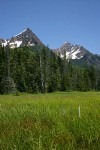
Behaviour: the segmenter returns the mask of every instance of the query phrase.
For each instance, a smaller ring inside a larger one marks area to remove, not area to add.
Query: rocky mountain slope
[[[62,58],[66,57],[66,59],[79,59],[83,57],[87,52],[87,50],[83,47],[78,45],[74,45],[68,42],[65,42],[61,47],[55,50],[56,53]]]
[[[93,54],[87,50],[82,46],[78,45],[74,45],[68,42],[65,42],[61,47],[55,50],[56,54],[60,56],[61,58],[65,58],[69,60],[67,61],[71,61],[74,65],[83,66],[88,66],[93,65],[97,67],[100,67],[100,56],[96,54]]]
[[[8,43],[10,47],[11,48],[15,48],[21,46],[29,46],[40,45],[44,45],[36,35],[28,28],[27,29],[17,35],[16,35],[10,39],[6,40],[4,39],[0,39],[0,43],[2,46],[6,46],[7,44]]]

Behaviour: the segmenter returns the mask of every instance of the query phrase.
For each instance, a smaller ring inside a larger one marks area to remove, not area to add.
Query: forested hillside
[[[0,93],[8,93],[20,91],[21,92],[37,93],[39,92],[46,93],[44,92],[65,91],[85,91],[96,90],[100,90],[100,70],[95,68],[94,66],[86,67],[85,68],[77,67],[73,65],[64,58],[62,59],[53,52],[46,47],[42,46],[26,47],[21,47],[13,49],[10,49],[9,46],[4,47],[0,46]]]

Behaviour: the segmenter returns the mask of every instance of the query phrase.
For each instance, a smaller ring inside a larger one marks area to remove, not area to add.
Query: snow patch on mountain
[[[64,58],[64,55],[60,54],[60,58]]]
[[[4,40],[4,42],[2,42],[2,46],[6,46],[8,42],[7,40]]]
[[[17,41],[9,43],[10,47],[11,48],[20,47],[20,46],[22,43],[22,41]]]
[[[28,42],[28,46],[34,46],[36,44]]]
[[[70,53],[71,52],[66,52],[66,58],[68,58],[68,57]]]
[[[72,59],[80,59],[80,57],[77,57],[77,54],[81,52],[79,48],[77,51],[76,49],[76,51],[72,53]]]

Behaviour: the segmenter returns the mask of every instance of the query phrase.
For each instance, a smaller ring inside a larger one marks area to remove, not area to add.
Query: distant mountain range
[[[95,66],[100,67],[100,57],[99,55],[95,55],[90,52],[83,47],[83,46],[78,45],[74,45],[68,42],[65,42],[61,47],[55,50],[52,49],[54,52],[62,58],[65,58],[69,60],[67,61],[71,61],[74,65],[75,64],[79,66],[82,66],[91,65],[91,64]],[[6,40],[1,38],[0,40],[0,44],[3,46],[6,46],[8,42],[10,48],[16,48],[22,46],[20,47],[27,46],[33,46],[38,45],[45,46],[41,41],[31,30],[32,29],[27,28],[27,29],[17,35],[16,35],[10,39]]]

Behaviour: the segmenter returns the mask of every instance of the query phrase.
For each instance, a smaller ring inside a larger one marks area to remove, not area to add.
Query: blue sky
[[[45,45],[49,44],[50,49],[51,48],[57,48],[61,46],[65,41],[71,42],[72,44],[76,44],[84,46],[87,49],[94,53],[100,54],[100,0],[15,0],[4,0],[0,2],[0,38],[4,38],[7,39],[17,34],[22,31],[28,27],[36,34]]]

